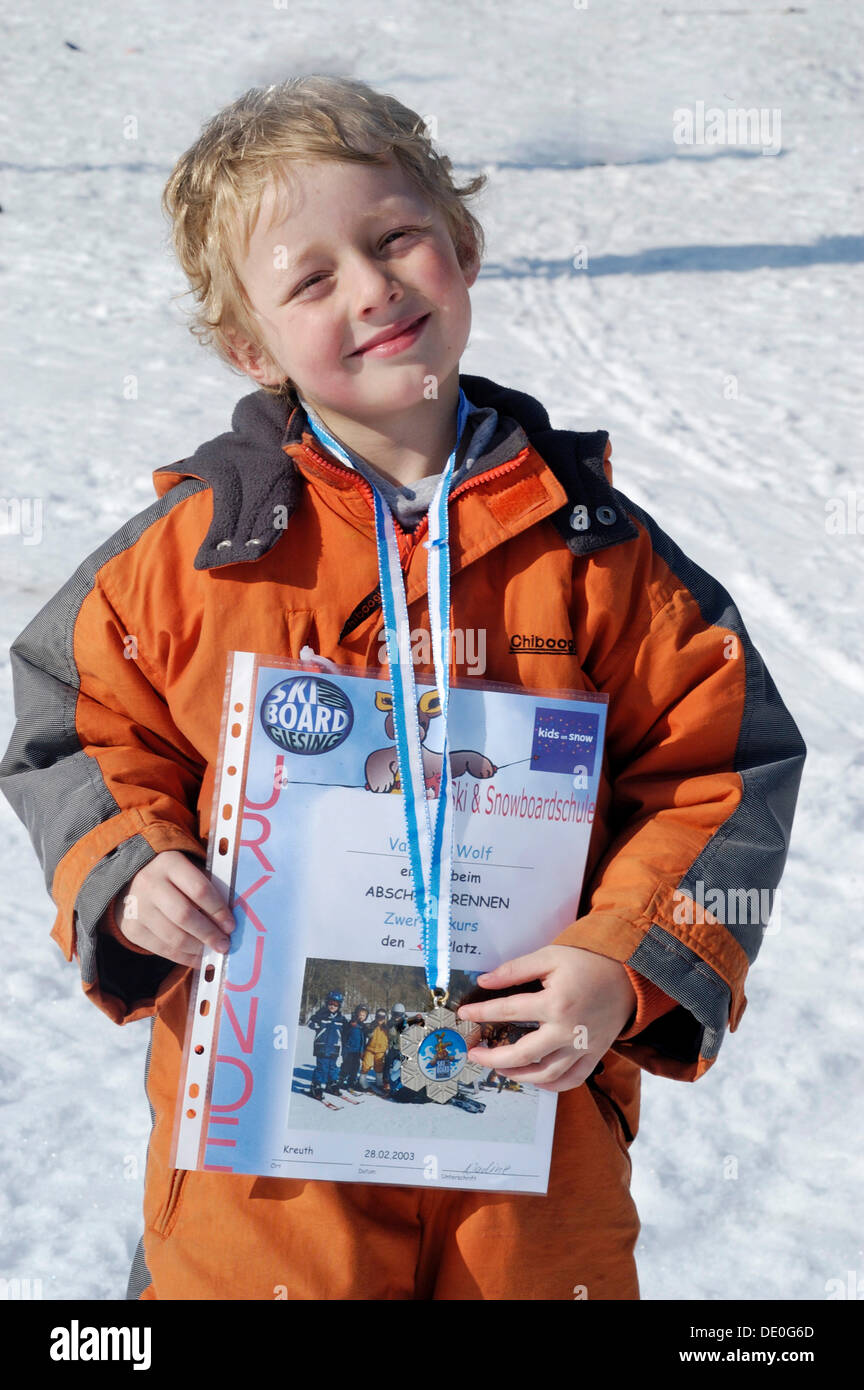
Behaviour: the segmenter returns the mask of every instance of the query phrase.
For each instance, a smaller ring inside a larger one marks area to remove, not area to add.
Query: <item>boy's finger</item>
[[[547,1022],[542,991],[535,993],[509,996],[460,1006],[457,1012],[458,1019],[474,1022]]]
[[[554,957],[550,957],[546,947],[503,963],[492,971],[478,976],[478,983],[481,988],[500,989],[539,978],[549,971],[554,963]]]
[[[494,1067],[495,1071],[508,1070],[512,1068],[538,1066],[546,1061],[550,1051],[561,1050],[554,1034],[544,1026],[512,1044],[507,1044],[491,1048],[476,1046],[471,1048],[468,1053],[468,1059],[477,1064]]]
[[[171,950],[164,945],[157,953],[179,965],[193,969],[199,968],[201,963],[203,948],[199,943],[196,949],[183,949]]]
[[[559,1093],[565,1090],[574,1089],[584,1083],[586,1079],[585,1075],[579,1075],[579,1068],[578,1063],[565,1070],[551,1082],[530,1083],[537,1085],[539,1089],[555,1093]]]
[[[152,927],[134,918],[125,918],[121,923],[122,932],[132,943],[173,962],[196,969],[200,963],[203,949],[200,943],[174,928],[158,911],[153,910]]]
[[[124,916],[121,924],[125,934],[136,942],[171,958],[180,953],[200,950],[200,943],[182,931],[158,908],[151,903],[147,905],[146,920],[142,921]]]
[[[572,1049],[558,1048],[552,1051],[540,1061],[532,1064],[515,1066],[504,1064],[496,1066],[497,1070],[510,1079],[536,1085],[549,1085],[560,1080],[567,1074],[574,1070],[580,1063],[574,1063]]]
[[[158,897],[158,910],[174,930],[184,933],[207,946],[225,954],[230,946],[230,936],[216,925],[213,920],[198,909],[197,905],[171,883],[166,883]]]
[[[171,866],[170,881],[206,916],[210,917],[224,931],[230,933],[235,929],[235,920],[218,887],[201,868],[185,855],[181,855]]]

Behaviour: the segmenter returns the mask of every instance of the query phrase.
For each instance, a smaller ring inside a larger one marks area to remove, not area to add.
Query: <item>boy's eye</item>
[[[395,230],[385,235],[381,246],[388,244],[390,237],[400,237],[412,234],[416,232],[421,232],[424,228],[404,228]],[[323,273],[319,273],[309,278],[300,285],[294,293],[296,295],[301,294],[308,288],[324,277]]]
[[[300,294],[307,288],[316,282],[317,279],[323,278],[321,275],[317,275],[310,278],[298,287],[294,294]]]

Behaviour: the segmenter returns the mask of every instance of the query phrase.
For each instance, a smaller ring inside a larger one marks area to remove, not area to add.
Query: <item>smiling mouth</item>
[[[426,313],[413,320],[397,334],[378,343],[355,350],[351,355],[365,355],[369,353],[378,353],[382,355],[387,355],[400,351],[416,337],[430,315]]]

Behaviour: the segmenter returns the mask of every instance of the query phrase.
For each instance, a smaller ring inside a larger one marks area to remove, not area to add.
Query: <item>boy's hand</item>
[[[204,943],[223,953],[228,951],[235,922],[217,887],[189,856],[180,851],[165,851],[159,853],[135,875],[126,888],[116,899],[116,919],[122,933],[134,944],[181,965],[195,967],[200,964]]]
[[[505,963],[477,979],[481,987],[495,990],[538,979],[544,984],[541,992],[520,994],[459,1007],[458,1018],[479,1022],[538,1021],[541,1026],[514,1043],[492,1049],[476,1046],[467,1053],[472,1062],[492,1066],[503,1075],[551,1091],[569,1090],[583,1083],[621,1032],[636,1008],[637,998],[623,966],[617,961],[583,948],[551,945]]]

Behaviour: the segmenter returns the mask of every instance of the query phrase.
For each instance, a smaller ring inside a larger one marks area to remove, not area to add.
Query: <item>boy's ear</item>
[[[475,251],[469,264],[463,266],[463,274],[467,287],[471,288],[475,282],[479,274],[480,268],[480,260]]]
[[[478,276],[481,264],[476,242],[467,230],[457,249],[457,255],[464,279],[468,288],[472,287]]]
[[[261,385],[278,386],[285,380],[285,375],[272,360],[266,350],[241,333],[239,329],[225,327],[222,331],[223,341],[228,355],[235,366]]]

